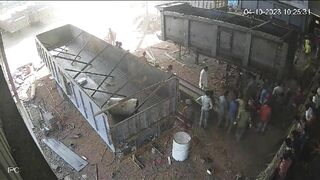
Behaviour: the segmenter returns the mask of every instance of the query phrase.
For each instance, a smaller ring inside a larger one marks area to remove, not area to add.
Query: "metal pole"
[[[2,37],[2,33],[0,33],[0,46],[2,59],[4,67],[8,77],[9,82],[15,98],[16,98],[17,103],[21,103],[17,92],[16,89],[12,76],[10,70],[6,57],[4,49],[3,41]]]
[[[97,90],[101,87],[104,82],[112,73],[125,58],[129,53],[127,52],[126,54],[122,56],[122,57],[118,62],[108,74],[107,76],[106,74],[106,76],[98,86],[96,89]],[[91,95],[92,98],[93,96],[96,92],[95,90]]]
[[[107,47],[111,46],[110,45],[106,45],[95,57],[88,62],[88,64],[83,67],[80,71],[81,72],[79,72],[72,78],[74,79],[81,74],[84,69],[86,69],[89,65],[90,64],[102,53],[107,49]]]

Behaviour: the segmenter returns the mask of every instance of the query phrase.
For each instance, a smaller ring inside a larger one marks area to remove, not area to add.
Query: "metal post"
[[[8,77],[9,82],[15,98],[16,98],[17,103],[20,103],[20,100],[17,92],[16,89],[11,73],[9,67],[6,57],[3,44],[2,35],[0,32],[0,44],[1,54],[0,54],[2,57],[3,64]]]
[[[198,66],[199,62],[199,53],[196,51],[198,50],[195,51],[196,55],[195,60],[195,64],[197,64]]]

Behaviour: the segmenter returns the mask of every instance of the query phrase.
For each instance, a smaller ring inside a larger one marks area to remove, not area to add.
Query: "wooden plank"
[[[72,151],[66,146],[62,143],[61,142],[51,138],[49,139],[43,139],[42,141],[49,147],[64,160],[72,167],[77,171],[79,172],[81,170],[89,163],[83,159],[78,155]]]

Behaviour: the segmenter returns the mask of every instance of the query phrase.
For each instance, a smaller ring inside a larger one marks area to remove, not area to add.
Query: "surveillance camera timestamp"
[[[309,9],[278,9],[274,8],[276,9],[257,9],[253,10],[249,9],[244,9],[243,12],[244,15],[267,15],[271,16],[276,15],[309,15],[311,14],[311,10]]]

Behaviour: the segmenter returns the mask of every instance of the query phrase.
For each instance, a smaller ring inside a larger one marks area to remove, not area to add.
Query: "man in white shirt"
[[[213,106],[212,101],[210,97],[210,93],[209,91],[205,91],[205,95],[201,96],[200,97],[196,99],[196,101],[200,101],[202,105],[201,110],[200,122],[199,123],[200,127],[202,127],[206,128],[208,119],[209,119],[209,113],[212,108],[213,110]]]
[[[284,90],[283,85],[284,87],[283,83],[278,83],[274,89],[273,90],[272,94],[275,95],[279,95],[284,92]]]
[[[200,74],[199,83],[199,88],[203,90],[207,90],[208,88],[208,66],[206,66],[201,70]]]

